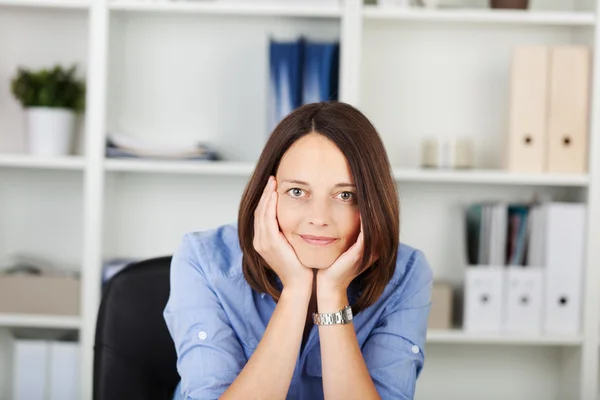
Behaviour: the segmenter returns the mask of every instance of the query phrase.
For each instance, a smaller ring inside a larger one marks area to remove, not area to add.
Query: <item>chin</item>
[[[331,266],[336,259],[337,259],[338,255],[332,256],[325,256],[321,254],[299,254],[299,259],[302,264],[306,267],[312,269],[325,269]]]

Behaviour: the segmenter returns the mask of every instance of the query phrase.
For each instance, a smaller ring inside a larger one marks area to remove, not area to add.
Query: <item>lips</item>
[[[303,235],[298,235],[307,243],[313,245],[321,246],[325,246],[332,243],[337,239],[335,238],[321,236]]]

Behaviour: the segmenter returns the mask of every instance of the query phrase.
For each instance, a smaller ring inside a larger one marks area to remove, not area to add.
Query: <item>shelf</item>
[[[547,174],[535,174],[513,173],[501,170],[468,170],[460,171],[432,170],[416,168],[412,169],[396,167],[392,169],[396,180],[400,182],[485,184],[500,185],[578,187],[587,187],[589,179],[587,175]],[[105,164],[106,171],[127,172],[208,175],[249,177],[256,164],[248,162],[231,162],[227,161],[213,162],[183,161],[159,161],[116,159],[106,159]]]
[[[69,316],[35,315],[25,314],[0,314],[0,327],[19,328],[41,328],[64,329],[80,329],[81,324],[81,320],[79,317]]]
[[[109,3],[109,9],[114,10],[141,11],[192,13],[219,15],[258,16],[274,16],[340,18],[341,14],[341,8],[337,5],[326,5],[304,4],[300,3],[287,5],[274,3],[262,3],[258,2],[245,4],[240,3],[226,2],[219,3],[212,1],[174,1],[158,0],[154,1],[148,0],[115,0]]]
[[[495,344],[539,346],[576,346],[581,345],[583,341],[582,336],[570,336],[551,335],[545,336],[523,335],[493,334],[476,334],[466,333],[461,330],[429,330],[427,334],[427,343],[450,344]]]
[[[151,173],[186,174],[229,176],[238,176],[249,177],[254,168],[255,164],[244,162],[228,162],[222,161],[218,162],[204,161],[160,161],[138,160],[114,159],[107,159],[105,162],[105,170],[110,171]]]
[[[89,7],[90,3],[89,1],[79,0],[0,0],[0,6],[30,7],[45,8],[57,8],[80,9],[85,9]]]
[[[568,174],[532,173],[523,173],[511,172],[503,170],[446,170],[424,169],[417,168],[411,169],[394,167],[393,171],[397,181],[406,182],[460,183],[473,184],[524,186],[573,187],[586,187],[589,182],[588,175]]]
[[[0,167],[28,168],[43,169],[66,170],[83,170],[84,166],[84,161],[83,157],[79,156],[49,157],[32,156],[25,154],[0,154]]]
[[[363,14],[366,19],[381,20],[423,21],[428,22],[445,22],[504,24],[547,25],[582,26],[594,26],[596,18],[593,12],[543,11],[520,10],[462,9],[446,9],[442,10],[405,8],[384,8],[376,6],[365,6]]]

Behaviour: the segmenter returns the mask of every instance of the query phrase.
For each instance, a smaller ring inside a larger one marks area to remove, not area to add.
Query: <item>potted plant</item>
[[[53,156],[66,155],[70,153],[75,127],[76,115],[84,110],[85,103],[85,82],[75,77],[76,65],[66,70],[57,65],[50,69],[30,70],[19,67],[16,75],[11,82],[12,93],[21,104],[26,111],[27,141],[29,153],[37,155]]]

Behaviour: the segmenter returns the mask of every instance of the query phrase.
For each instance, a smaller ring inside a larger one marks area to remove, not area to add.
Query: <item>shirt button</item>
[[[417,345],[413,345],[411,349],[414,354],[420,353],[419,352],[420,350],[418,346]]]
[[[198,334],[198,338],[201,340],[205,340],[207,337],[208,336],[206,332],[204,331],[200,331]]]

